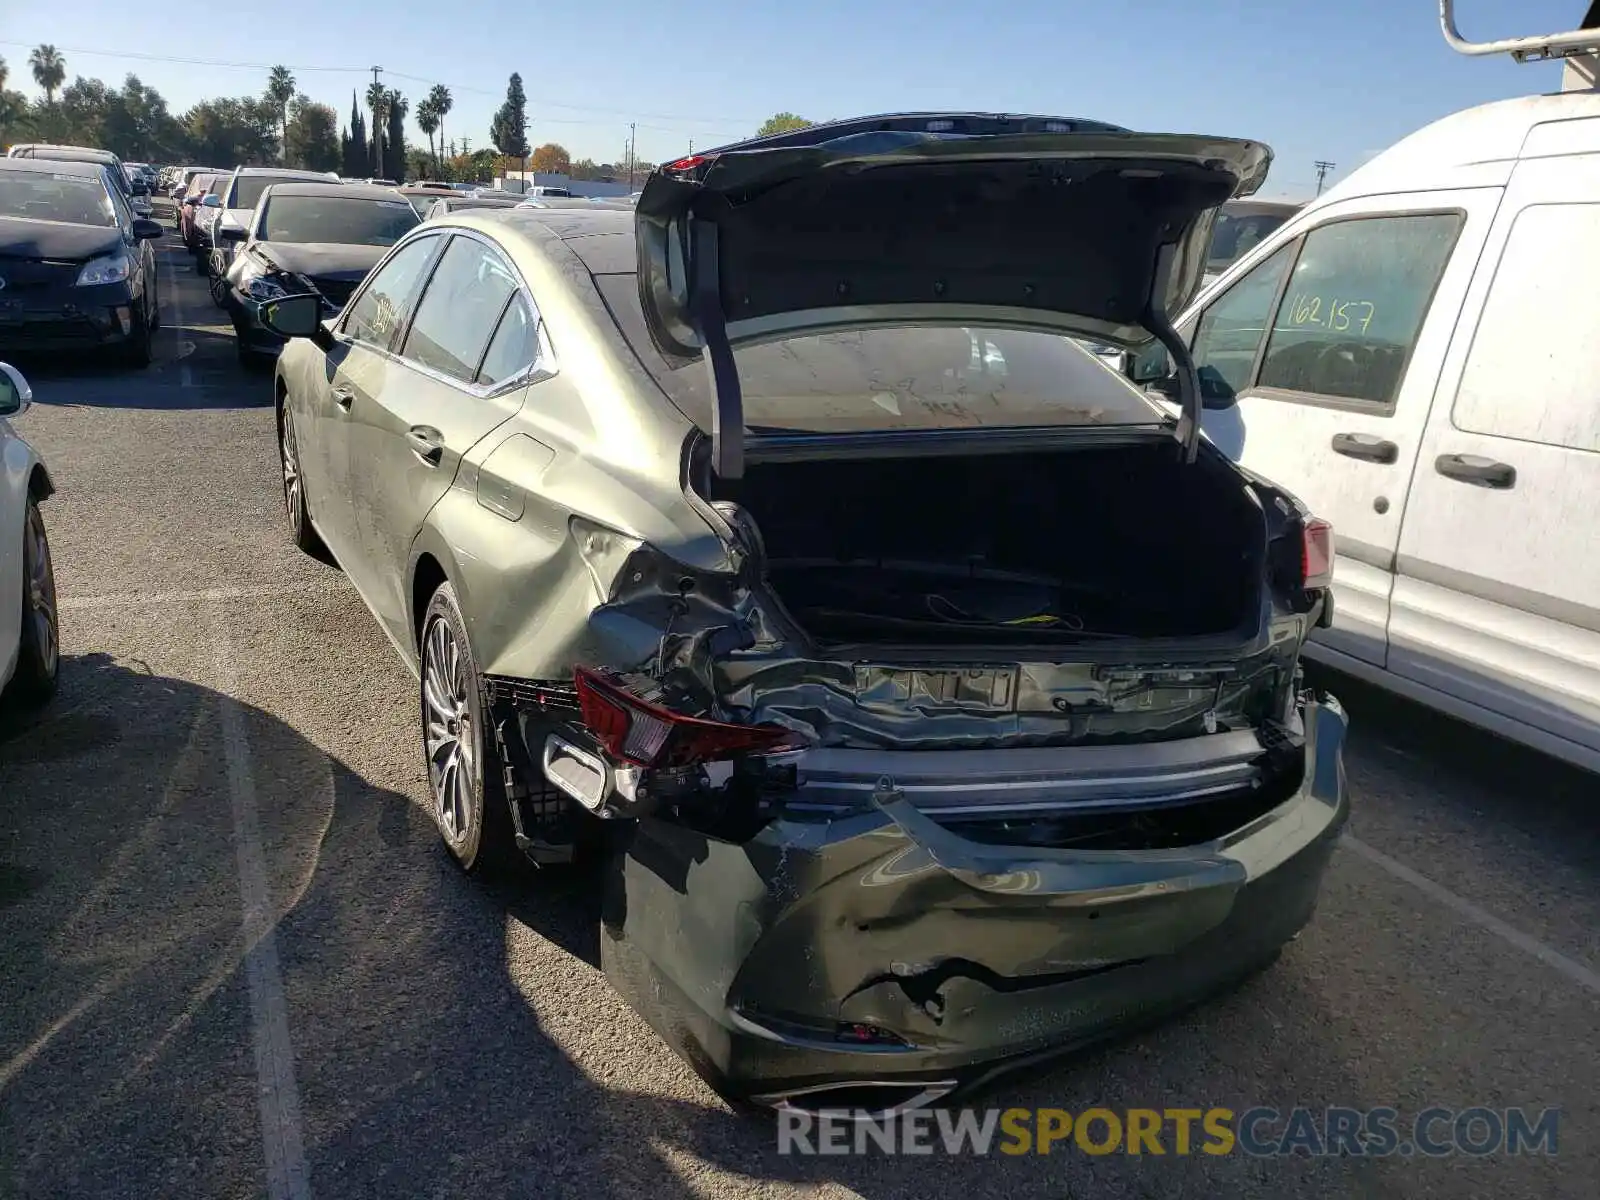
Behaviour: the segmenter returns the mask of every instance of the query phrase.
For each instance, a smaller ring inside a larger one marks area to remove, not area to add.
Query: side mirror
[[[192,195],[181,198],[181,203],[186,206],[191,206],[199,204],[201,197]]]
[[[320,296],[310,293],[282,297],[265,303],[257,310],[260,321],[267,329],[285,338],[307,338],[326,350],[333,341],[323,324],[323,302]]]
[[[148,184],[142,180],[134,180],[131,185],[132,195],[150,195],[150,188]]]
[[[137,239],[145,240],[158,238],[163,236],[165,232],[164,227],[155,221],[144,218],[135,218],[132,224],[132,231]]]
[[[0,417],[15,417],[26,411],[32,402],[32,391],[26,379],[18,369],[7,363],[0,362]]]
[[[248,236],[247,231],[234,227],[226,227],[218,231],[218,240],[226,242],[245,242]]]
[[[213,193],[208,193],[201,201],[202,206],[208,208],[222,208],[222,203],[221,197]]]

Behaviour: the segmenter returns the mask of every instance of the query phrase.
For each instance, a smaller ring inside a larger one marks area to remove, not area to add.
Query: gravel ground
[[[1347,766],[1357,811],[1313,925],[1270,972],[1186,1017],[994,1090],[981,1104],[1064,1108],[1396,1107],[1404,1119],[1429,1106],[1563,1108],[1557,1155],[1246,1156],[1086,1154],[1064,1143],[1048,1156],[779,1156],[773,1125],[731,1113],[605,985],[589,877],[543,874],[476,884],[452,868],[427,818],[410,677],[341,574],[292,550],[282,517],[268,378],[234,366],[230,333],[179,246],[165,244],[158,363],[142,373],[88,364],[28,364],[38,404],[18,425],[46,457],[61,490],[45,509],[56,557],[66,653],[61,695],[40,719],[0,739],[0,1195],[83,1198],[576,1196],[1057,1197],[1593,1197],[1600,1174],[1600,860],[1594,779],[1346,680],[1330,679],[1353,716]]]

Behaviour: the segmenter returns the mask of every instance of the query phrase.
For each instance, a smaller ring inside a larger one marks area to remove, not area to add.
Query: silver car
[[[1267,149],[1231,139],[1133,134],[1095,121],[917,113],[840,122],[686,157],[652,174],[636,207],[466,211],[424,223],[396,245],[333,322],[310,294],[267,301],[261,318],[289,338],[274,378],[285,500],[295,541],[338,562],[417,677],[418,726],[436,820],[450,853],[470,870],[505,848],[550,865],[594,844],[606,865],[602,962],[615,985],[723,1094],[771,1105],[836,1105],[871,1092],[883,1108],[914,1107],[1190,1000],[1261,967],[1307,922],[1346,810],[1340,706],[1301,683],[1300,645],[1327,613],[1332,533],[1280,488],[1240,471],[1199,436],[1200,392],[1190,371],[1175,418],[1072,341],[1079,336],[1130,346],[1173,332],[1162,320],[1199,287],[1207,211],[1265,177]]]

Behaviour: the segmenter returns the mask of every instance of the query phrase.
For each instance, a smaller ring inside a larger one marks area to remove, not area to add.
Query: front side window
[[[1600,452],[1600,341],[1595,338],[1591,306],[1585,303],[1551,303],[1552,270],[1565,280],[1593,279],[1600,270],[1600,203],[1534,204],[1517,215],[1496,268],[1455,399],[1452,421],[1461,430],[1576,450]],[[1559,247],[1558,261],[1552,261],[1552,247]]]
[[[270,242],[287,243],[320,243],[382,247],[391,246],[419,223],[417,215],[407,202],[329,196],[277,195],[267,196],[259,225],[261,238]]]
[[[1464,219],[1459,212],[1366,218],[1333,222],[1307,234],[1271,330],[1257,385],[1386,407],[1393,405],[1409,357]]]
[[[1293,243],[1285,245],[1247,273],[1206,309],[1200,320],[1192,352],[1206,394],[1218,396],[1236,395],[1248,388],[1256,358],[1295,247]]]
[[[378,267],[361,293],[350,306],[345,317],[344,332],[352,338],[385,347],[402,323],[437,244],[437,237],[423,236],[397,251]]]
[[[471,382],[507,301],[519,285],[516,276],[500,256],[473,238],[459,236],[452,238],[428,284],[406,338],[402,355],[462,383]]]

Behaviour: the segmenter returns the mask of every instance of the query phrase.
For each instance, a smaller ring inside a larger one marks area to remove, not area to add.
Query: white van
[[[1334,525],[1337,541],[1333,625],[1306,649],[1307,656],[1589,769],[1600,770],[1600,289],[1600,92],[1591,88],[1489,104],[1447,117],[1403,140],[1307,206],[1216,280],[1176,322],[1200,372],[1206,434],[1248,468],[1288,488]],[[1453,45],[1467,53],[1510,52],[1525,58],[1600,51],[1600,30],[1486,45],[1459,42],[1447,0],[1440,14]],[[1169,370],[1164,350],[1129,357],[1132,378],[1154,384]]]

